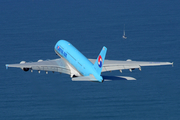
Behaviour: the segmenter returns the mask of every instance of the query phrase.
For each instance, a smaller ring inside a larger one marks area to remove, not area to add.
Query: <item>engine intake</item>
[[[22,70],[26,72],[29,71],[29,68],[22,68]]]

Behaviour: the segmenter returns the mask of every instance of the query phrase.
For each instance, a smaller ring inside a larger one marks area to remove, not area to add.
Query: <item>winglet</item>
[[[6,69],[8,69],[8,64],[6,64]]]
[[[99,75],[101,74],[102,69],[105,57],[106,56],[107,48],[104,46],[101,51],[97,58],[95,63],[94,66],[94,67]]]

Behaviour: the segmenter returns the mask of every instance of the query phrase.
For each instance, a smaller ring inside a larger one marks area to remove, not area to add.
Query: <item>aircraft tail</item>
[[[102,69],[104,62],[107,50],[108,49],[104,46],[101,51],[97,58],[95,64],[94,62],[94,67],[99,75],[101,74]]]

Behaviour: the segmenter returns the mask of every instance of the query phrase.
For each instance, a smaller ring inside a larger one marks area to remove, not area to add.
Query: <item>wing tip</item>
[[[4,65],[6,66],[6,69],[8,69],[8,64]]]

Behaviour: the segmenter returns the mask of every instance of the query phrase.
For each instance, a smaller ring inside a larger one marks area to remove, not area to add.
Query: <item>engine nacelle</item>
[[[29,68],[21,68],[22,70],[26,72],[29,71]]]
[[[72,74],[71,73],[71,78],[78,77],[76,75]]]
[[[29,68],[21,68],[22,70],[26,72],[29,71]],[[21,61],[20,64],[25,64],[27,62],[25,61]]]
[[[38,60],[38,62],[42,62],[44,60],[39,59],[41,60]]]
[[[25,64],[27,62],[25,61],[21,61],[20,64]]]
[[[126,61],[133,61],[131,59],[127,59]]]

